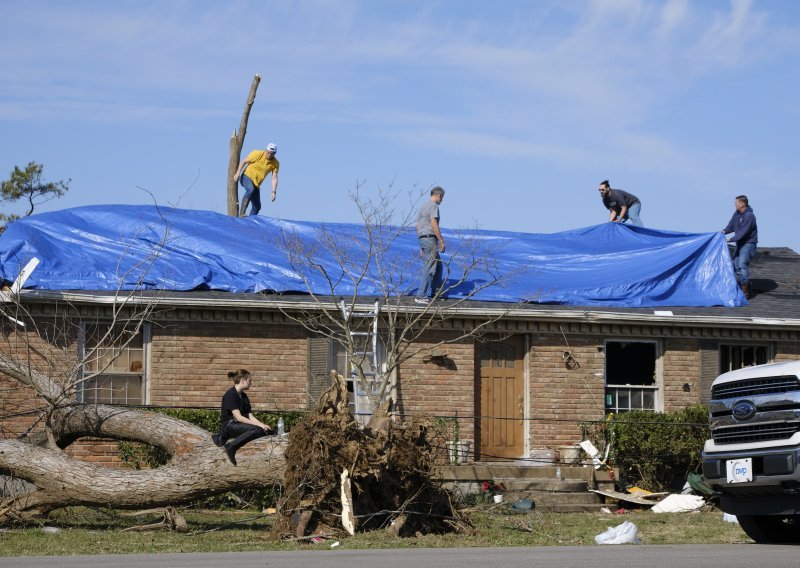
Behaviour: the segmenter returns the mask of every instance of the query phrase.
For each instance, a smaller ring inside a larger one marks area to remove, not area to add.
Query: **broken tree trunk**
[[[230,140],[230,153],[227,182],[227,205],[228,215],[233,216],[238,216],[239,211],[238,192],[237,183],[233,178],[238,168],[247,128],[248,121],[250,112],[255,99],[257,89],[261,79],[260,75],[256,74],[253,80],[243,113],[238,131],[234,132]]]

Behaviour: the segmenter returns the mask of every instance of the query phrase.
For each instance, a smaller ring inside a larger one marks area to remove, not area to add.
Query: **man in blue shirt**
[[[735,198],[735,211],[726,227],[722,230],[723,234],[733,233],[729,240],[737,245],[733,258],[734,268],[737,280],[745,296],[750,300],[751,296],[749,277],[749,263],[756,253],[758,238],[757,222],[753,210],[749,205],[748,198],[744,195],[740,195]]]

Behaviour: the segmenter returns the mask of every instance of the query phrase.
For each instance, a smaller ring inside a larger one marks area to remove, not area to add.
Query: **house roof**
[[[419,267],[419,241],[413,227],[280,220],[261,216],[242,219],[206,211],[121,205],[81,207],[30,216],[12,223],[0,238],[0,278],[11,282],[32,257],[41,261],[24,286],[36,290],[82,290],[93,293],[139,290],[182,291],[205,289],[243,294],[269,290],[278,292],[309,291],[316,294],[402,297],[416,292]],[[575,307],[742,306],[747,303],[735,282],[727,246],[721,233],[683,233],[609,223],[551,234],[480,230],[443,230],[448,252],[443,255],[448,299],[511,304],[526,302]],[[476,303],[467,309],[494,309]]]
[[[800,329],[800,254],[788,248],[760,248],[750,266],[753,297],[748,304],[740,307],[665,307],[651,308],[566,306],[532,303],[506,303],[500,302],[443,300],[435,303],[437,308],[456,311],[465,317],[495,316],[504,313],[513,318],[541,320],[618,323],[622,322],[709,327],[735,326]],[[315,307],[319,301],[306,294],[234,293],[216,291],[141,291],[132,297],[143,302],[156,302],[165,306],[230,310],[306,309]],[[118,293],[74,290],[54,291],[26,290],[23,295],[27,300],[44,302],[63,300],[77,303],[104,304],[119,301]],[[407,298],[398,301],[410,311],[426,309]],[[375,297],[363,297],[359,299],[366,307],[375,301]],[[332,298],[322,297],[323,302]]]

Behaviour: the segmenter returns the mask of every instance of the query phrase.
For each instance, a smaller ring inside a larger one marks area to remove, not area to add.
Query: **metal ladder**
[[[370,362],[370,371],[363,370],[364,378],[374,385],[375,379],[378,375],[378,326],[380,311],[380,302],[376,300],[372,310],[365,311],[351,310],[342,298],[339,303],[343,317],[348,323],[349,332],[354,349],[352,359],[366,360]],[[354,392],[358,395],[358,376],[357,366],[349,360],[351,377],[353,381]],[[360,321],[365,321],[371,318],[365,330],[365,325],[356,325]]]

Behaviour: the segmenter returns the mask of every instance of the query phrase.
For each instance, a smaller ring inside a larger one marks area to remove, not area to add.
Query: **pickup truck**
[[[719,497],[721,510],[736,516],[743,530],[757,543],[800,543],[800,360],[748,367],[722,374],[713,381],[709,412],[711,438],[705,442],[702,457],[703,477]]]

